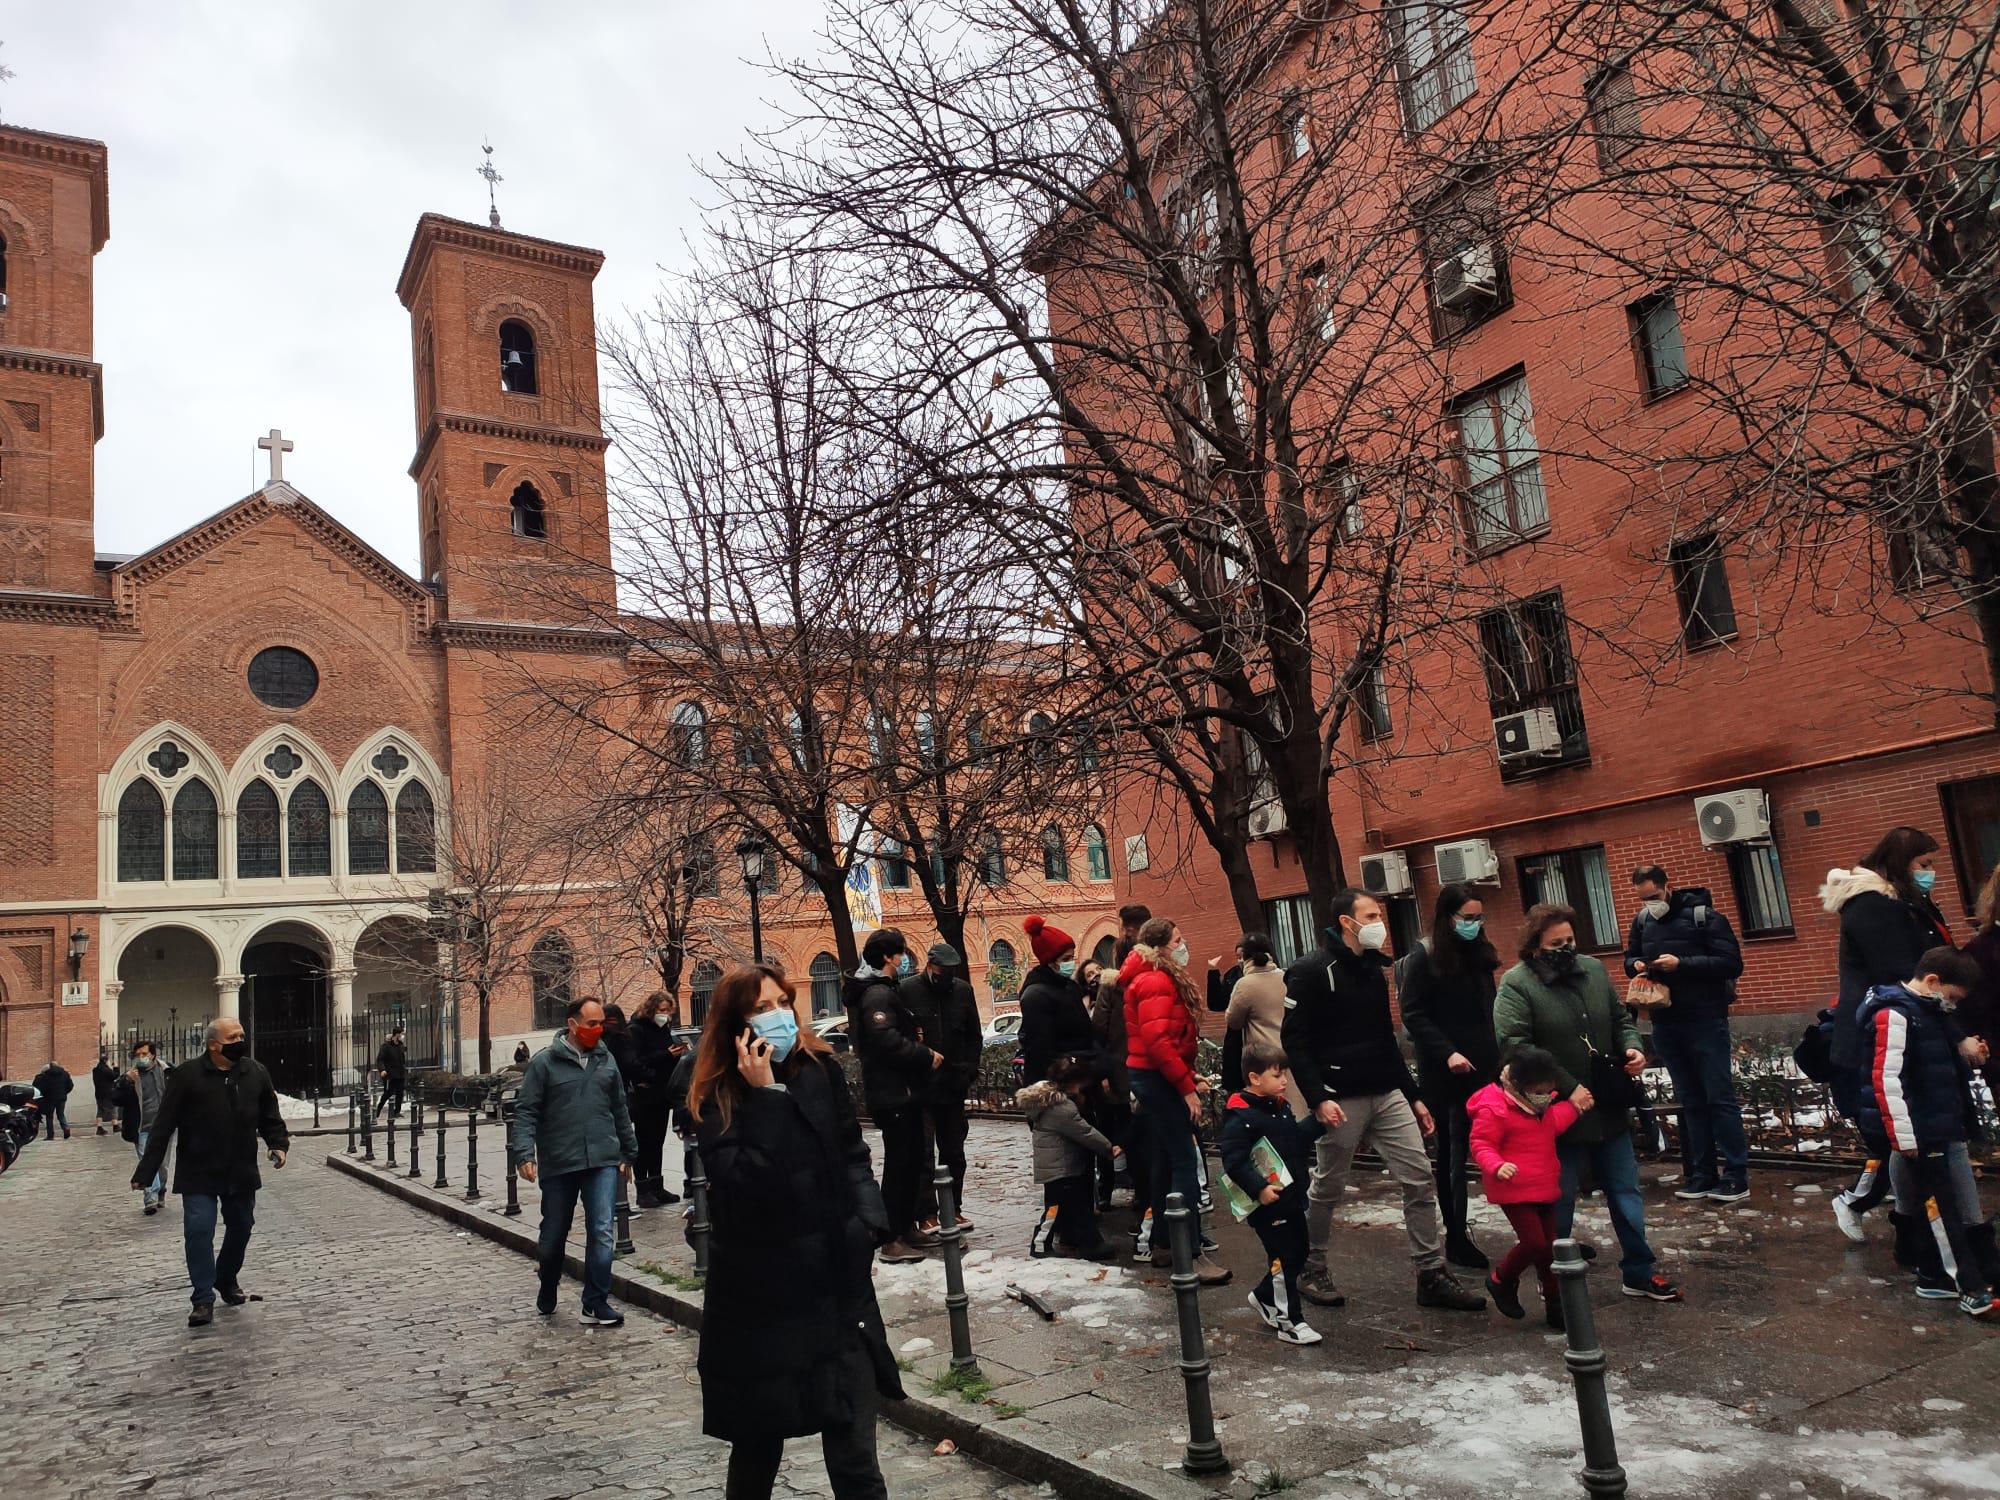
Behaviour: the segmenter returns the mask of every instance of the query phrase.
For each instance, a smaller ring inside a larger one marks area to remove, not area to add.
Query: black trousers
[[[1928,1229],[1937,1244],[1945,1272],[1953,1278],[1961,1294],[1982,1297],[1990,1295],[1977,1253],[1969,1238],[1970,1225],[1963,1213],[1949,1158],[1943,1150],[1922,1150],[1904,1159],[1910,1167],[1928,1219]]]
[[[1094,1252],[1103,1243],[1094,1209],[1093,1176],[1078,1175],[1054,1180],[1043,1185],[1045,1211],[1042,1227],[1049,1227],[1048,1210],[1054,1210],[1052,1238],[1070,1248],[1085,1253]],[[1031,1247],[1036,1254],[1047,1254],[1047,1237],[1038,1234],[1039,1247]]]
[[[669,1126],[671,1111],[664,1097],[656,1100],[651,1097],[655,1090],[649,1089],[634,1093],[633,1121],[638,1143],[635,1177],[638,1183],[659,1182],[663,1176],[664,1146]]]
[[[844,1426],[828,1428],[820,1434],[824,1462],[835,1500],[886,1500],[888,1492],[877,1459],[876,1423],[879,1401],[873,1368],[857,1336],[844,1354],[845,1377],[843,1384],[856,1394],[853,1420]],[[726,1500],[769,1500],[783,1456],[784,1439],[775,1437],[753,1441],[739,1440],[732,1444],[726,1478]]]
[[[1115,1083],[1109,1090],[1091,1090],[1086,1093],[1082,1112],[1086,1120],[1113,1142],[1127,1147],[1127,1137],[1131,1130],[1132,1112],[1128,1094]],[[1095,1159],[1096,1201],[1099,1209],[1108,1208],[1115,1183],[1118,1162],[1108,1155]]]
[[[1268,1261],[1278,1261],[1284,1278],[1287,1298],[1286,1316],[1295,1324],[1304,1320],[1298,1280],[1310,1250],[1305,1214],[1301,1207],[1273,1223],[1254,1226]],[[1272,1303],[1275,1289],[1269,1268],[1255,1290],[1255,1295],[1267,1305]]]
[[[379,1116],[386,1106],[392,1119],[399,1114],[404,1102],[405,1080],[398,1078],[391,1078],[384,1081],[382,1093],[375,1107],[374,1114]]]
[[[937,1161],[946,1168],[952,1177],[954,1202],[958,1214],[965,1215],[964,1189],[966,1173],[965,1144],[968,1134],[963,1098],[947,1101],[933,1101],[924,1106],[935,1148]]]
[[[881,1188],[891,1231],[900,1240],[915,1227],[925,1158],[924,1145],[924,1105],[913,1103],[896,1108],[871,1111],[883,1141]]]
[[[1434,1167],[1438,1199],[1446,1234],[1455,1239],[1467,1238],[1469,1137],[1470,1121],[1466,1106],[1468,1096],[1444,1087],[1426,1086],[1421,1093],[1436,1123]]]

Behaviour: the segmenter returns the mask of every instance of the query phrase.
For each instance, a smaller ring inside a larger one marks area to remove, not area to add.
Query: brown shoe
[[[899,1264],[920,1262],[925,1258],[922,1252],[897,1238],[882,1246],[878,1252],[879,1259],[886,1264]]]
[[[1204,1254],[1194,1261],[1193,1268],[1200,1284],[1206,1286],[1219,1286],[1228,1284],[1233,1279],[1233,1273],[1226,1267]]]

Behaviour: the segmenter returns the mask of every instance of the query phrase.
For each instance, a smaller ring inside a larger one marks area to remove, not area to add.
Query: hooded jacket
[[[1497,1081],[1481,1089],[1468,1102],[1470,1154],[1481,1170],[1485,1195],[1490,1203],[1554,1203],[1562,1198],[1560,1162],[1556,1150],[1557,1138],[1578,1121],[1578,1111],[1566,1098],[1559,1098],[1538,1116],[1517,1103]],[[1509,1162],[1518,1169],[1514,1178],[1500,1180],[1498,1170]]]
[[[1046,964],[1038,964],[1026,974],[1020,998],[1021,1023],[1019,1033],[1026,1082],[1034,1083],[1047,1077],[1054,1061],[1067,1053],[1094,1057],[1098,1049],[1097,1033],[1091,1022],[1086,998],[1081,984]]]
[[[1654,1013],[1653,1024],[1667,1026],[1725,1015],[1735,996],[1735,982],[1743,972],[1742,950],[1728,919],[1715,908],[1708,888],[1688,887],[1669,892],[1667,916],[1656,920],[1642,911],[1634,917],[1624,955],[1624,974],[1634,976],[1640,963],[1648,964],[1647,977],[1667,988],[1672,1004]],[[1666,954],[1679,959],[1675,969],[1652,971],[1650,964]]]
[[[1182,1097],[1195,1091],[1194,1067],[1199,1037],[1196,1020],[1173,976],[1157,966],[1155,951],[1135,945],[1118,972],[1124,998],[1128,1067],[1155,1072]]]
[[[946,974],[941,984],[933,983],[923,972],[902,979],[898,987],[899,995],[916,1020],[925,1043],[945,1059],[933,1072],[928,1097],[936,1103],[962,1103],[977,1076],[983,1047],[982,1032],[976,998],[969,982],[955,974]]]
[[[1015,1096],[1033,1135],[1033,1181],[1038,1185],[1074,1177],[1088,1177],[1094,1169],[1095,1158],[1110,1155],[1111,1141],[1083,1119],[1075,1101],[1052,1081],[1044,1079],[1019,1090]]]
[[[1901,1153],[1970,1141],[1976,1133],[1969,1069],[1957,1050],[1962,1033],[1938,1000],[1900,983],[1872,988],[1857,1008],[1856,1016],[1866,1088],[1862,1090],[1856,1124],[1866,1141]]]
[[[1287,1012],[1281,1035],[1291,1072],[1308,1106],[1315,1110],[1327,1099],[1357,1098],[1399,1092],[1414,1102],[1419,1093],[1397,1041],[1391,1017],[1387,972],[1390,962],[1377,951],[1355,951],[1336,939],[1332,950],[1319,950],[1294,963],[1285,972],[1286,989],[1294,1007]]]
[[[1824,910],[1839,917],[1840,931],[1838,950],[1839,996],[1835,1008],[1830,1054],[1837,1069],[1859,1069],[1864,1063],[1864,1045],[1857,1024],[1857,1009],[1871,988],[1898,985],[1913,976],[1924,951],[1951,940],[1948,925],[1927,900],[1921,908],[1905,899],[1890,881],[1866,867],[1830,870],[1818,893]]]
[[[34,1077],[33,1086],[38,1089],[51,1108],[64,1103],[73,1091],[74,1085],[72,1076],[57,1063],[53,1061]]]
[[[1310,1170],[1310,1153],[1315,1142],[1324,1134],[1324,1125],[1316,1118],[1298,1119],[1286,1097],[1271,1098],[1240,1092],[1232,1094],[1226,1103],[1218,1145],[1223,1170],[1253,1201],[1268,1184],[1251,1155],[1258,1141],[1267,1139],[1294,1179],[1272,1204],[1261,1205],[1245,1219],[1253,1228],[1266,1226],[1303,1209]]]
[[[639,1150],[618,1065],[603,1042],[585,1052],[574,1045],[565,1029],[527,1063],[516,1099],[508,1150],[516,1167],[534,1160],[542,1177],[635,1161]]]
[[[900,995],[893,978],[870,971],[849,975],[845,985],[845,1002],[855,1053],[861,1065],[864,1097],[872,1118],[925,1100],[932,1085],[933,1057],[914,1012]]]

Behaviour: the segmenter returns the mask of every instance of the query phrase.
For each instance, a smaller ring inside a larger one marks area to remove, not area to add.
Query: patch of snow
[[[907,1341],[900,1346],[899,1352],[904,1355],[910,1356],[931,1351],[935,1346],[931,1339],[920,1337],[916,1337]]]

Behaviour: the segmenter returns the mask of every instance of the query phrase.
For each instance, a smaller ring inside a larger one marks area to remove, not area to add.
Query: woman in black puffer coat
[[[836,1500],[881,1500],[887,1493],[875,1452],[878,1400],[904,1396],[875,1298],[871,1270],[874,1247],[888,1237],[887,1219],[847,1085],[826,1044],[797,1021],[791,985],[775,965],[762,964],[727,974],[714,991],[688,1097],[708,1178],[712,1241],[699,1354],[704,1433],[732,1443],[726,1490],[729,1500],[761,1500],[771,1494],[787,1438],[818,1433]]]

